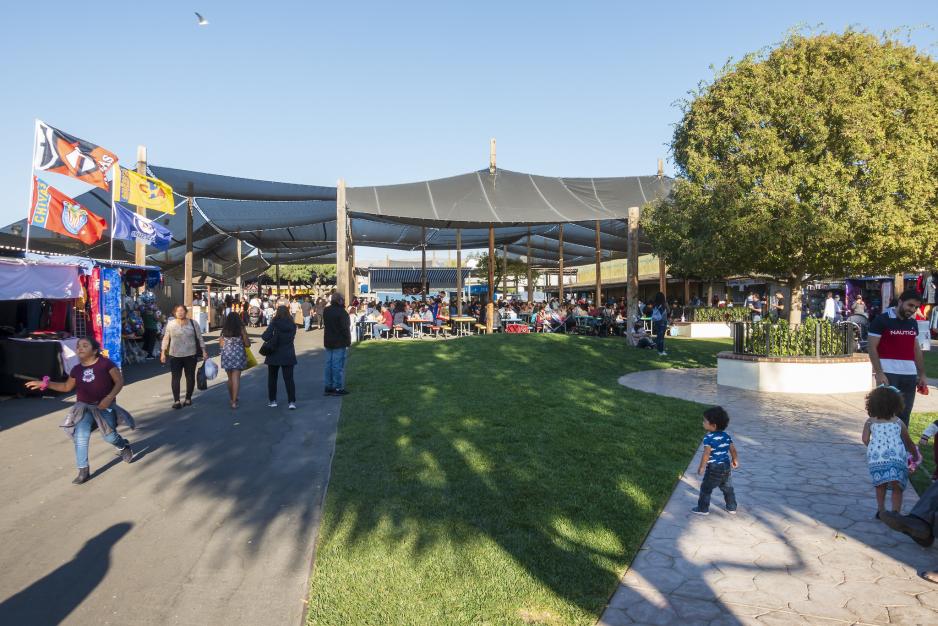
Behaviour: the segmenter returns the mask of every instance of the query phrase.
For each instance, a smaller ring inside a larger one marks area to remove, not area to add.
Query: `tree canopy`
[[[788,283],[792,290],[792,320],[800,320],[801,282],[812,277],[841,277],[864,273],[901,271],[933,264],[938,250],[938,229],[934,223],[938,206],[938,62],[889,36],[878,37],[865,32],[848,31],[842,34],[792,35],[772,50],[751,54],[721,70],[712,83],[703,85],[686,103],[671,144],[679,176],[671,197],[646,208],[641,223],[661,255],[680,272],[709,278],[745,273],[766,274]]]
[[[517,281],[519,277],[527,277],[527,262],[509,258],[507,267],[508,271],[506,275],[512,277]],[[496,252],[495,261],[494,273],[495,279],[494,290],[498,291],[503,281],[506,277],[504,269],[505,265],[505,257],[499,258]],[[481,278],[486,278],[488,274],[489,254],[487,252],[478,254],[475,258],[479,261],[475,275]],[[535,284],[539,276],[537,271],[532,270],[532,280]]]
[[[297,264],[295,265],[280,265],[280,277],[282,282],[289,281],[295,283],[314,285],[323,284],[335,284],[336,268],[335,264]],[[264,274],[273,280],[276,276],[276,268],[272,266],[266,269]]]

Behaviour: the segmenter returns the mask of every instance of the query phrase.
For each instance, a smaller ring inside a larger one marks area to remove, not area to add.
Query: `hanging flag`
[[[113,197],[116,202],[122,202],[171,215],[175,215],[175,208],[173,190],[169,185],[160,180],[144,176],[133,171],[121,167],[116,170],[117,179],[113,185]]]
[[[114,211],[113,238],[125,240],[137,240],[161,250],[167,249],[170,245],[172,240],[171,231],[158,223],[139,215],[127,206],[118,202],[114,202]]]
[[[117,156],[104,148],[75,137],[39,121],[37,125],[37,133],[34,160],[34,168],[43,171],[48,171],[74,177],[107,190],[106,172],[119,161]]]
[[[107,225],[105,219],[94,214],[66,195],[34,176],[33,185],[33,202],[30,213],[30,224],[44,228],[72,238],[78,239],[88,245],[93,244],[100,240]]]

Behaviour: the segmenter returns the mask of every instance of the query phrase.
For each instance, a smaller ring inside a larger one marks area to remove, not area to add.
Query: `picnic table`
[[[454,335],[463,336],[471,335],[471,330],[472,324],[476,323],[477,320],[473,317],[469,316],[453,316],[449,319],[454,326]]]

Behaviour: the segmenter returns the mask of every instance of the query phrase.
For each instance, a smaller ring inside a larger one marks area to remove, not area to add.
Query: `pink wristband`
[[[47,389],[50,381],[50,377],[48,376],[43,376],[42,379],[42,383],[39,390],[43,390],[43,391]]]

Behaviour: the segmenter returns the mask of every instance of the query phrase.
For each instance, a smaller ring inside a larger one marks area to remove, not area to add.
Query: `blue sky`
[[[574,2],[319,2],[204,0],[98,4],[53,0],[11,3],[0,10],[0,107],[0,224],[24,217],[34,117],[115,151],[124,163],[133,163],[137,144],[147,145],[151,163],[238,176],[327,185],[344,176],[349,185],[384,184],[453,175],[487,166],[489,137],[497,137],[499,166],[548,175],[629,175],[654,173],[657,158],[667,158],[667,144],[680,112],[673,104],[726,60],[780,41],[789,28],[805,23],[839,31],[850,25],[876,32],[938,23],[938,2],[906,2]],[[918,27],[910,41],[934,56],[938,33]],[[49,182],[72,194],[88,187],[52,174]],[[211,24],[197,28],[194,10],[203,14]]]

